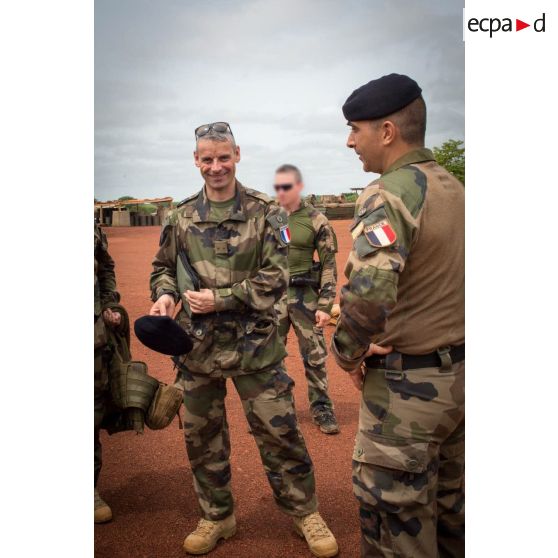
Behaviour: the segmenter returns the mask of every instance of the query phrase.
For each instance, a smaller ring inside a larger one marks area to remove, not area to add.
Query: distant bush
[[[141,214],[145,214],[149,215],[156,212],[158,207],[152,204],[141,204],[138,206],[131,206],[130,212],[131,211],[137,211],[137,213]]]

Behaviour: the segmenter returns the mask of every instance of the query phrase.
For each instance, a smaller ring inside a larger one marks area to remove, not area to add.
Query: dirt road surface
[[[197,524],[199,514],[182,432],[176,421],[163,431],[146,431],[142,436],[129,432],[109,436],[102,432],[103,466],[99,483],[100,492],[113,509],[114,519],[111,523],[95,526],[95,557],[100,558],[176,558],[185,556],[181,548],[183,539]],[[357,557],[359,553],[358,508],[351,489],[351,458],[358,417],[359,396],[352,384],[330,355],[328,359],[330,390],[342,432],[335,436],[323,435],[310,419],[303,366],[293,331],[288,338],[286,366],[295,383],[296,406],[299,423],[315,466],[320,511],[337,538],[341,557]],[[306,544],[293,532],[291,520],[276,507],[261,464],[255,442],[249,433],[240,401],[230,381],[226,403],[232,443],[232,482],[238,528],[236,536],[218,546],[210,555],[215,558],[294,558],[311,556]],[[160,227],[135,227],[131,228],[106,228],[110,252],[115,260],[118,289],[132,321],[147,313],[150,307],[148,284],[152,258],[158,246]],[[134,359],[147,362],[151,375],[169,383],[175,379],[170,359],[144,348],[133,336],[131,349]],[[340,287],[345,281],[342,272],[350,247],[349,221],[332,221],[339,240],[338,266]],[[329,326],[326,332],[329,347],[333,327]]]

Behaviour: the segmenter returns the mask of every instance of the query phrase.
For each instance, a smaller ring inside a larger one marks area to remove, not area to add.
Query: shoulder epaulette
[[[264,202],[264,203],[269,204],[273,202],[274,200],[266,194],[253,189],[247,188],[245,186],[245,193],[250,196]]]
[[[189,202],[195,199],[199,196],[200,192],[199,191],[187,197],[178,203],[176,207],[180,207]]]
[[[309,215],[314,229],[318,232],[321,227],[324,225],[330,224],[325,214],[318,209],[310,205],[308,208],[309,210]]]
[[[416,217],[423,206],[426,195],[427,187],[427,177],[421,169],[414,165],[410,164],[400,168],[394,171],[381,178],[383,189],[391,194],[400,198],[413,217]]]

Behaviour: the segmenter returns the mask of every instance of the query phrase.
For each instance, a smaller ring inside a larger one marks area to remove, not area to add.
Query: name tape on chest
[[[396,234],[388,220],[386,219],[364,227],[363,230],[365,236],[368,241],[373,247],[380,248],[387,247],[393,245],[397,239]]]

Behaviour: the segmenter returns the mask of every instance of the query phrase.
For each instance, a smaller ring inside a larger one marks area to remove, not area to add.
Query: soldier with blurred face
[[[194,477],[194,485],[202,515],[197,527],[184,541],[184,550],[191,554],[204,554],[212,550],[220,539],[232,538],[236,529],[231,490],[230,443],[224,403],[227,379],[231,379],[241,399],[244,411],[257,444],[267,477],[279,507],[293,518],[296,533],[305,538],[314,555],[324,557],[337,555],[337,543],[317,510],[313,465],[297,423],[292,394],[293,383],[283,367],[285,350],[278,333],[274,305],[284,293],[288,280],[287,261],[288,227],[286,214],[266,195],[243,186],[235,177],[240,150],[227,123],[217,122],[197,127],[194,160],[204,180],[203,190],[181,202],[164,222],[159,249],[154,259],[151,280],[153,304],[150,314],[173,316],[178,302],[183,301],[176,319],[193,341],[193,349],[186,355],[175,359],[184,388],[186,446]],[[184,291],[180,280],[182,267],[191,269],[199,282],[199,289],[191,287]]]
[[[288,249],[289,283],[287,291],[276,306],[279,319],[279,332],[285,344],[290,327],[293,326],[303,360],[308,389],[308,396],[313,419],[323,433],[333,434],[340,431],[334,412],[334,406],[328,394],[328,380],[326,366],[327,352],[323,329],[329,323],[331,310],[335,298],[337,274],[335,257],[337,246],[335,234],[326,217],[311,204],[302,198],[303,182],[300,170],[294,165],[286,164],[277,168],[274,187],[279,204],[287,212],[290,237]],[[314,256],[317,252],[318,261],[314,262]]]
[[[365,171],[382,174],[359,195],[351,230],[354,242],[344,273],[349,281],[341,290],[341,313],[331,348],[339,365],[346,370],[362,394],[358,431],[353,456],[353,487],[360,506],[362,557],[417,558],[464,557],[464,472],[465,420],[464,391],[465,361],[464,300],[464,185],[436,163],[432,152],[425,148],[426,106],[417,83],[405,75],[392,74],[370,82],[351,93],[342,110],[350,128],[347,144],[359,157]]]

